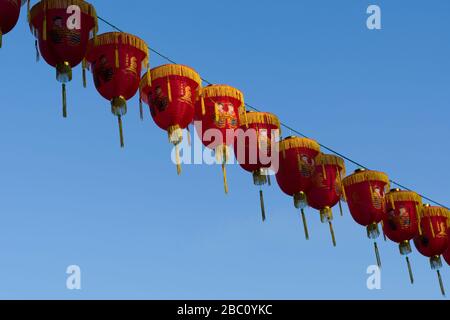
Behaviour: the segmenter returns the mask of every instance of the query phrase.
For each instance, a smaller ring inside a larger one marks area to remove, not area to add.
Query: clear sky
[[[381,290],[369,291],[366,287],[366,268],[375,261],[371,242],[366,238],[365,229],[354,222],[346,209],[342,218],[335,209],[335,228],[338,247],[332,248],[327,226],[320,224],[318,214],[311,209],[307,211],[311,240],[305,241],[300,218],[291,200],[274,185],[265,189],[268,222],[261,224],[257,187],[253,186],[252,177],[237,166],[230,166],[228,174],[230,195],[224,196],[220,168],[215,166],[184,166],[182,176],[178,177],[169,157],[170,148],[166,134],[154,125],[147,110],[144,123],[139,120],[138,99],[131,100],[124,124],[126,148],[122,150],[118,147],[117,123],[110,111],[109,103],[98,95],[89,76],[87,89],[82,88],[80,68],[75,69],[73,82],[68,85],[69,119],[61,118],[60,86],[55,79],[55,72],[43,61],[35,62],[34,42],[23,11],[18,25],[4,40],[0,51],[2,112],[0,131],[2,146],[0,161],[0,298],[41,298],[90,299],[94,298],[181,299],[247,298],[264,299],[392,299],[441,299],[436,274],[430,270],[428,260],[414,251],[411,258],[417,283],[410,286],[405,262],[394,243],[379,241],[383,265]],[[128,32],[138,35],[154,47],[181,63],[192,66],[211,82],[230,84],[242,90],[248,102],[263,110],[276,113],[286,123],[374,169],[385,171],[394,179],[449,206],[450,182],[449,116],[450,80],[449,1],[313,0],[255,1],[116,1],[94,0],[98,13]],[[369,4],[379,4],[382,10],[382,31],[369,31],[366,27],[366,10]],[[73,264],[80,265],[82,272],[82,291],[66,290],[66,267]],[[443,278],[450,293],[450,267],[444,266]],[[151,64],[156,66],[165,62],[153,54]],[[101,33],[112,30],[100,22]]]

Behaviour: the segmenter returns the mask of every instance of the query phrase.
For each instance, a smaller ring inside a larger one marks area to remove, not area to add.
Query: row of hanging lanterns
[[[385,173],[360,168],[346,177],[345,161],[340,157],[322,153],[320,145],[312,139],[290,136],[277,141],[281,133],[280,122],[276,115],[265,112],[246,111],[243,92],[228,85],[209,85],[203,88],[201,76],[191,67],[175,64],[167,64],[150,69],[148,45],[143,40],[133,35],[121,32],[97,34],[98,28],[95,8],[84,0],[42,0],[31,8],[28,0],[28,18],[31,30],[36,39],[37,58],[41,55],[48,64],[56,69],[56,79],[62,83],[63,116],[67,117],[66,84],[72,80],[72,69],[82,63],[83,84],[86,88],[86,68],[91,69],[95,86],[100,95],[110,102],[112,112],[118,119],[121,148],[124,144],[122,117],[127,113],[127,103],[139,90],[140,115],[143,120],[143,103],[147,104],[155,124],[168,133],[169,142],[175,146],[177,173],[181,173],[179,146],[183,139],[183,130],[189,130],[189,125],[195,120],[197,134],[205,147],[214,151],[217,161],[222,167],[224,190],[228,194],[226,167],[232,148],[241,167],[252,175],[254,184],[259,187],[262,220],[266,221],[266,214],[262,186],[270,183],[271,163],[265,160],[271,158],[274,152],[278,154],[279,164],[275,176],[280,189],[293,199],[295,208],[300,209],[306,240],[309,236],[305,209],[309,206],[319,211],[320,221],[328,224],[333,245],[336,246],[332,208],[338,205],[342,216],[342,201],[347,202],[352,218],[359,224],[366,227],[368,237],[373,240],[377,264],[381,267],[381,259],[376,240],[380,235],[380,223],[384,236],[399,244],[400,254],[405,255],[411,284],[414,279],[408,254],[412,251],[411,240],[421,254],[429,258],[432,269],[437,271],[441,292],[445,294],[441,274],[442,256],[450,266],[450,211],[446,208],[423,205],[421,197],[415,192],[396,189],[390,190],[390,180]],[[10,31],[17,23],[21,7],[26,1],[14,0],[0,0],[0,48],[2,36]],[[73,4],[81,9],[81,26],[72,30],[66,23],[70,16],[66,9]],[[222,134],[220,140],[207,133],[209,129],[216,129]]]

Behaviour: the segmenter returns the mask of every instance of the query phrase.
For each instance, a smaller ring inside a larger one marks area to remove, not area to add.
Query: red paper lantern
[[[276,140],[280,134],[280,123],[278,117],[273,114],[265,112],[258,112],[248,111],[246,114],[247,120],[247,124],[242,124],[236,132],[234,147],[234,153],[241,167],[252,174],[254,184],[261,187],[263,185],[270,182],[270,176],[267,171],[272,167],[272,150],[275,145]],[[260,200],[262,219],[264,222],[266,218],[264,203],[263,191],[260,188]]]
[[[122,117],[127,113],[127,101],[135,95],[139,88],[142,68],[149,68],[148,57],[148,47],[144,41],[134,35],[118,32],[112,32],[99,35],[89,43],[87,59],[90,65],[93,75],[95,86],[100,95],[111,102],[111,111],[118,119],[121,147],[124,147],[123,131],[122,126]]]
[[[170,64],[157,67],[151,70],[151,78],[147,74],[143,76],[140,86],[140,99],[149,105],[150,111],[154,122],[162,129],[168,131],[169,140],[176,148],[177,170],[180,175],[181,169],[178,146],[182,141],[183,134],[182,130],[187,128],[189,124],[193,121],[195,110],[195,103],[198,99],[198,92],[201,87],[201,79],[199,74],[191,68],[183,65]]]
[[[83,82],[86,86],[85,75],[86,64],[84,59],[86,54],[90,35],[95,36],[97,29],[97,18],[95,8],[90,4],[81,0],[42,0],[31,9],[30,16],[30,26],[38,42],[40,52],[46,62],[51,66],[56,68],[56,77],[58,81],[62,83],[63,117],[67,117],[66,87],[66,83],[71,81],[72,77],[72,69],[83,61]],[[80,23],[79,28],[75,27],[71,30],[68,26],[68,19],[74,14],[66,9],[71,6],[77,6],[80,10]]]
[[[344,191],[350,212],[354,220],[359,224],[367,227],[367,234],[370,239],[377,239],[379,235],[378,223],[381,222],[386,210],[385,197],[386,190],[389,190],[389,178],[385,173],[369,170],[357,169],[355,173],[347,177],[343,181]],[[374,245],[378,266],[381,267],[381,262],[377,242],[374,240]]]
[[[20,15],[20,11],[21,5],[25,4],[25,1],[17,0],[0,0],[0,49],[2,46],[2,40],[3,36],[9,32],[14,28],[18,21]]]
[[[385,235],[391,240],[399,244],[400,253],[406,256],[406,260],[411,283],[413,283],[414,279],[410,262],[407,255],[411,252],[410,240],[417,236],[421,231],[419,227],[420,214],[422,206],[422,199],[417,193],[409,191],[403,191],[399,189],[392,189],[386,196],[386,213],[383,218],[383,230]]]
[[[293,197],[295,208],[301,209],[301,213],[304,229],[306,239],[309,240],[309,233],[307,225],[306,218],[304,211],[308,204],[306,193],[308,192],[312,185],[312,176],[315,165],[315,160],[320,152],[320,145],[315,141],[310,139],[291,136],[280,141],[278,145],[279,159],[279,168],[276,174],[276,179],[281,190],[288,195]]]
[[[234,131],[242,124],[246,124],[246,112],[243,94],[238,89],[225,85],[209,85],[201,90],[199,99],[196,103],[195,117],[196,123],[196,130],[202,143],[208,148],[213,149],[215,152],[217,162],[222,164],[223,180],[225,193],[228,193],[228,189],[225,164],[229,159],[229,146],[233,145],[234,141]]]
[[[343,159],[334,155],[324,154],[320,154],[316,159],[315,167],[312,178],[312,186],[307,192],[307,197],[308,205],[313,208],[320,211],[320,217],[322,223],[328,222],[332,239],[333,245],[336,246],[336,242],[335,235],[332,223],[333,218],[332,207],[339,203],[342,216],[342,208],[340,202],[342,195],[342,176],[345,176],[345,164]]]
[[[421,234],[414,239],[414,243],[418,251],[423,255],[430,258],[430,264],[432,269],[437,271],[438,278],[442,294],[445,295],[445,292],[440,271],[442,264],[441,255],[444,254],[449,246],[449,235],[448,231],[450,226],[449,222],[450,216],[450,212],[447,208],[425,205],[422,210],[420,222]]]

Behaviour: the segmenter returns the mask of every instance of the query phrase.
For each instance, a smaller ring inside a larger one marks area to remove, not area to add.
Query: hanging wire
[[[322,149],[324,149],[342,158],[356,166],[363,169],[369,170],[369,168],[362,164],[329,147],[323,144],[319,143]],[[173,64],[177,64],[174,60],[155,49],[149,46],[149,50],[163,59]],[[300,137],[309,138],[309,137],[288,125],[284,123],[280,122],[280,125],[286,129],[300,136]],[[450,210],[449,207],[427,196],[418,193],[419,196],[433,204],[443,207]],[[125,32],[112,23],[101,17],[97,16],[98,19],[117,31],[120,32]],[[397,186],[403,190],[415,192],[415,191],[394,180],[390,180],[390,183]],[[246,107],[253,110],[253,111],[260,112],[260,110],[253,106],[245,102]],[[206,79],[201,78],[204,83],[211,85],[212,83]]]

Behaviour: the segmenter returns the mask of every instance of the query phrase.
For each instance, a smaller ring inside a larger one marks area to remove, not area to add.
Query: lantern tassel
[[[63,110],[63,117],[66,118],[67,118],[67,103],[66,90],[66,86],[64,82],[62,85],[62,94]]]
[[[1,28],[0,29],[0,48],[2,48],[2,44],[3,34]]]
[[[262,220],[264,223],[266,219],[265,208],[264,201],[263,190],[260,190],[260,202],[262,218]]]
[[[374,245],[375,253],[378,267],[381,268],[382,264],[381,266],[381,260],[379,251],[378,246],[376,241],[375,240]]]
[[[36,62],[39,62],[40,58],[39,50],[38,46],[38,42],[39,41],[35,40],[35,44],[36,56]]]
[[[83,87],[85,88],[87,87],[86,72],[86,59],[83,59],[82,64],[82,75]]]
[[[222,162],[222,166],[223,180],[225,194],[228,194],[228,186],[227,181],[226,166],[225,161],[223,164]]]
[[[179,151],[179,146],[177,143],[175,146],[176,158],[177,174],[180,175],[181,175],[181,165]]]
[[[123,127],[121,115],[118,115],[118,124],[119,128],[120,144],[121,148],[124,148],[124,144]]]
[[[269,186],[271,186],[271,180],[269,172],[267,172],[266,176],[267,174],[267,181]]]
[[[406,256],[406,260],[409,274],[411,284],[414,284],[414,278],[413,274],[412,269],[409,258],[410,257]]]
[[[333,246],[336,247],[336,240],[334,231],[333,226],[331,221],[329,221],[329,223],[330,233],[332,238]]]
[[[187,126],[186,130],[188,145],[190,148],[191,144],[191,135],[189,126]]]
[[[304,230],[304,232],[306,240],[309,240],[309,234],[308,229],[307,222],[304,210],[302,207],[301,212],[302,219]]]
[[[201,100],[201,105],[202,111],[202,115],[205,115],[206,114],[206,110],[204,98],[202,95]]]
[[[440,271],[441,270],[437,270],[437,272],[440,288],[442,295],[444,296],[446,295],[444,286]]]
[[[172,92],[170,80],[171,79],[167,78],[167,84],[168,96],[169,102],[172,102]]]
[[[27,21],[29,22],[31,21],[30,6],[30,0],[27,0]]]
[[[144,120],[143,107],[143,105],[141,97],[139,99],[139,104],[140,120],[142,121]]]
[[[386,235],[384,231],[384,223],[382,219],[381,223],[382,229],[381,227],[382,230],[384,241],[387,241],[387,239]]]
[[[343,215],[343,210],[341,200],[339,200],[339,207],[341,218]]]

